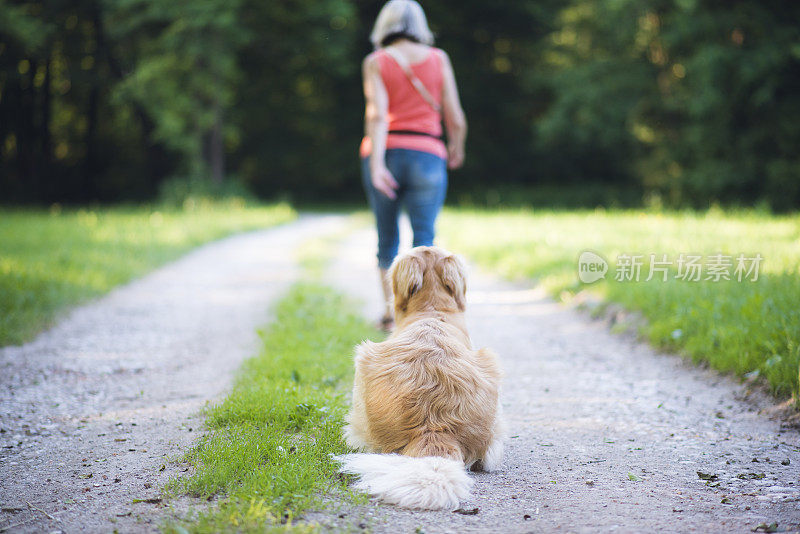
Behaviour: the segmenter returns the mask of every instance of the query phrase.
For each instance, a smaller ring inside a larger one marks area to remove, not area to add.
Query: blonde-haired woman
[[[433,47],[433,36],[421,7],[415,0],[390,0],[380,11],[370,37],[375,49],[363,62],[364,93],[366,101],[365,133],[360,150],[363,180],[368,199],[376,220],[378,235],[378,262],[386,307],[381,323],[386,331],[392,328],[391,290],[386,274],[398,251],[399,242],[398,217],[401,207],[406,207],[413,231],[413,246],[429,246],[433,244],[435,220],[444,202],[447,184],[447,168],[456,169],[463,164],[467,124],[460,103],[453,69],[446,52]],[[442,139],[442,119],[447,133],[447,146]]]

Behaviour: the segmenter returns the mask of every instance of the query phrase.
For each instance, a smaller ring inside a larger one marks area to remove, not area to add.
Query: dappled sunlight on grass
[[[265,227],[291,220],[296,214],[287,204],[269,206],[232,207],[210,205],[201,209],[165,211],[146,207],[136,208],[132,207],[69,211],[56,208],[49,210],[0,210],[0,345],[22,343],[53,321],[57,314],[65,308],[101,294],[179,256],[197,245],[235,232]]]
[[[521,210],[468,210],[448,209],[438,224],[445,246],[471,257],[499,274],[514,279],[536,279],[552,293],[564,299],[585,290],[643,313],[648,321],[643,333],[657,346],[685,353],[697,361],[706,361],[718,369],[748,376],[764,376],[774,393],[782,397],[798,392],[798,366],[800,362],[800,298],[800,216],[773,216],[753,211],[662,212],[597,210],[575,211]],[[757,281],[677,281],[675,266],[671,266],[667,282],[656,279],[646,282],[650,254],[665,255],[673,261],[682,253],[707,256],[713,254],[763,256]],[[606,279],[590,285],[578,281],[577,260],[583,250],[593,250],[610,262]],[[642,281],[615,281],[614,264],[620,254],[643,254]]]

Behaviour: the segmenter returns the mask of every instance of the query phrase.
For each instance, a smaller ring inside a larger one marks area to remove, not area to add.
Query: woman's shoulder
[[[376,50],[364,57],[362,64],[362,69],[365,73],[369,70],[380,70],[380,64],[381,50]]]
[[[383,62],[387,53],[381,49],[378,49],[365,56],[362,62],[362,68],[380,68],[382,60]]]
[[[452,65],[449,56],[443,49],[432,47],[443,71],[445,73],[452,71]]]
[[[449,62],[449,58],[448,54],[442,49],[437,47],[430,46],[431,50],[442,60],[448,62]]]

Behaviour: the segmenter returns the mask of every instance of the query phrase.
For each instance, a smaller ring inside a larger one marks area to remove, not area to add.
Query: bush
[[[237,205],[244,205],[256,201],[255,197],[246,186],[236,179],[228,179],[222,182],[215,182],[207,178],[196,177],[174,177],[163,182],[159,188],[158,202],[164,206],[185,208],[189,209],[202,205],[222,202]]]

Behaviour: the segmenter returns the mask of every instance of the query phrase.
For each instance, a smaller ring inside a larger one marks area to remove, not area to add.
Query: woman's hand
[[[393,200],[397,197],[395,191],[399,186],[391,173],[385,165],[381,165],[370,169],[371,180],[374,187],[390,199]]]
[[[448,169],[456,169],[460,168],[463,164],[465,157],[464,149],[461,147],[453,145],[449,145],[448,148]]]

